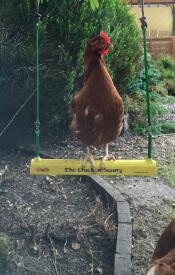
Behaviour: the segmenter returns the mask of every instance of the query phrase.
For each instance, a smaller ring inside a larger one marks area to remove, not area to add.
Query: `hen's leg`
[[[111,154],[110,156],[109,151],[109,147],[107,143],[106,145],[106,149],[105,147],[106,155],[104,156],[104,160],[115,160],[115,157]]]
[[[82,168],[85,168],[87,162],[90,162],[93,172],[95,172],[95,162],[92,154],[90,150],[90,147],[87,147],[87,153],[85,159],[83,161]]]
[[[101,159],[100,167],[103,167],[104,165],[104,161],[107,160],[111,160],[115,161],[116,160],[114,156],[110,154],[109,155],[109,151],[108,144],[106,144],[105,152],[106,152],[105,156]]]

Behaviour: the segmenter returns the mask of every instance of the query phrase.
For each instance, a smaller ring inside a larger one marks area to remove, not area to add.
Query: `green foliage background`
[[[122,0],[101,0],[97,1],[81,0],[42,0],[40,3],[41,22],[40,31],[40,72],[41,94],[40,101],[41,109],[41,117],[42,123],[52,121],[57,127],[61,126],[65,129],[68,127],[70,119],[70,105],[72,94],[83,85],[84,70],[83,61],[83,52],[88,39],[97,34],[103,29],[109,35],[114,46],[114,48],[105,59],[110,72],[119,91],[122,94],[129,92],[128,88],[133,80],[135,78],[140,54],[139,32],[128,6]],[[0,71],[0,85],[1,93],[0,114],[5,124],[15,111],[26,98],[35,88],[35,32],[34,15],[36,11],[36,1],[32,0],[1,0],[1,16],[0,55],[1,64]],[[30,121],[34,122],[35,103],[33,98],[20,116],[23,124],[26,120],[28,126]]]
[[[170,114],[166,107],[166,105],[174,104],[175,100],[174,97],[168,95],[171,90],[172,94],[175,90],[175,76],[174,72],[175,64],[174,60],[169,56],[161,55],[156,61],[152,59],[149,52],[147,57],[148,61],[148,73],[149,87],[151,107],[152,127],[152,133],[157,134],[174,132],[175,124],[172,119],[172,121],[164,119],[162,120],[163,116]],[[146,134],[147,130],[147,111],[146,98],[145,75],[145,71],[143,65],[138,72],[135,79],[130,86],[130,92],[124,96],[125,110],[127,110],[129,114],[129,124],[131,129],[138,134]],[[144,63],[142,58],[142,64]]]

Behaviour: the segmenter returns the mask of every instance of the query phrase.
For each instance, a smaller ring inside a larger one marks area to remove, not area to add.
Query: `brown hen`
[[[151,262],[151,267],[147,275],[175,275],[175,219],[173,219],[165,229],[162,234],[158,242],[153,255]]]
[[[86,67],[85,80],[82,89],[75,94],[72,101],[72,108],[73,116],[71,126],[72,130],[80,141],[87,146],[87,156],[83,165],[84,167],[88,159],[91,163],[94,170],[94,161],[89,146],[106,146],[106,154],[103,160],[110,159],[114,159],[108,152],[108,144],[119,136],[123,127],[123,119],[124,111],[122,99],[116,89],[106,67],[103,57],[103,55],[107,54],[112,45],[108,36],[104,32],[100,32],[100,34],[90,40],[85,50],[84,57],[85,69]]]

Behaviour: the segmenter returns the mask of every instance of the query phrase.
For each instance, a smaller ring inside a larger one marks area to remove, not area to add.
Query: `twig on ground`
[[[67,237],[66,240],[64,244],[64,253],[66,253],[66,249],[67,241]]]
[[[107,223],[110,218],[113,214],[114,213],[111,213],[104,222],[105,227]]]
[[[88,226],[82,226],[77,229],[79,230],[85,230],[91,228],[99,226],[96,224]]]
[[[49,233],[50,229],[51,229],[51,225],[49,224],[46,231],[48,232],[46,233],[49,240],[51,244],[52,248],[53,257],[54,257],[53,263],[56,274],[57,275],[59,275],[57,267],[56,253],[55,252],[56,250],[53,244],[53,242]]]
[[[90,274],[94,275],[94,259],[92,250],[90,245],[89,242],[88,242],[90,254],[91,254],[92,263],[91,264],[92,273]]]
[[[15,207],[17,211],[18,215],[22,222],[26,227],[27,228],[31,238],[32,234],[32,233],[28,225],[24,219],[23,218],[20,212],[16,206],[15,204]]]
[[[56,250],[54,246],[51,238],[49,234],[48,237],[52,247],[53,256],[54,258],[53,262],[56,274],[57,275],[59,275],[57,267],[57,263],[55,251]]]

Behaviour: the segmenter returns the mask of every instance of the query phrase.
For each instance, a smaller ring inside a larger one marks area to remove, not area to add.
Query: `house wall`
[[[161,5],[156,5],[150,4],[149,6],[145,5],[144,9],[145,11],[145,15],[147,19],[148,29],[147,27],[148,32],[148,36],[152,37],[163,36],[167,36],[172,35],[173,31],[173,21],[172,8],[171,6]],[[141,17],[141,7],[137,5],[133,5],[131,9],[131,11],[135,16],[137,24],[140,26],[140,22],[139,18]]]
[[[151,53],[152,57],[156,59],[157,58],[161,55],[163,54],[167,55],[167,54],[174,58],[175,58],[175,36],[168,36],[170,37],[165,37],[151,38],[147,38],[147,48],[150,53]]]

